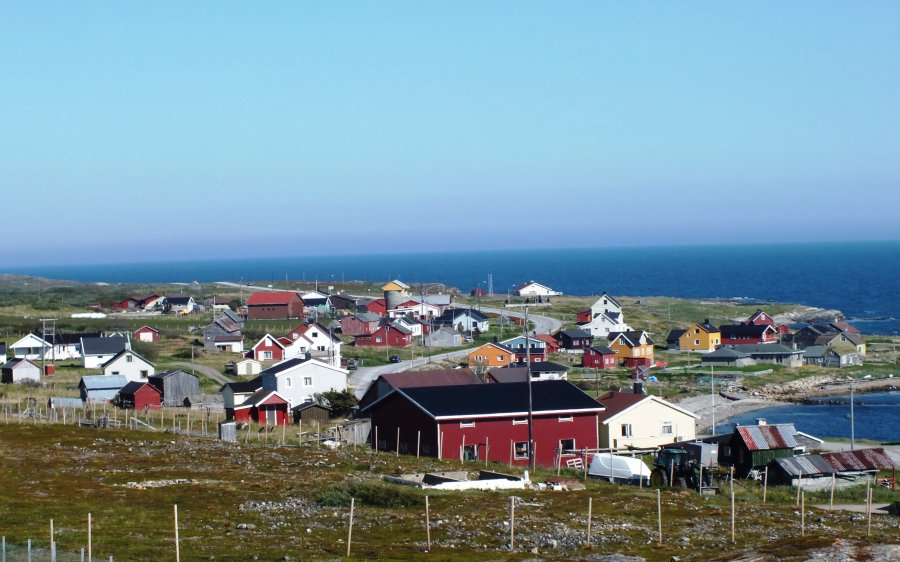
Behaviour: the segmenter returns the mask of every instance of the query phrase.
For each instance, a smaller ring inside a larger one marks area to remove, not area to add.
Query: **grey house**
[[[450,347],[463,345],[463,336],[453,328],[446,326],[444,326],[436,329],[425,337],[425,345],[429,347]]]
[[[167,370],[148,377],[148,382],[162,392],[163,405],[169,407],[176,407],[185,405],[185,398],[200,394],[200,389],[199,378],[195,375],[179,370]]]

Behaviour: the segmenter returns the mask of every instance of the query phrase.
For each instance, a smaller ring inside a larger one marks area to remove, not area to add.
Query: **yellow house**
[[[670,443],[691,440],[696,437],[696,422],[698,416],[671,403],[655,395],[646,395],[627,392],[608,392],[597,399],[607,409],[599,415],[600,448],[610,448],[619,449],[627,447],[644,448],[653,448]]]
[[[503,367],[512,364],[515,360],[515,355],[511,350],[501,345],[493,343],[487,343],[468,353],[467,358],[467,363],[469,367]]]
[[[619,361],[623,361],[629,359],[647,359],[652,364],[654,356],[654,343],[644,331],[629,331],[627,332],[614,332],[609,334],[609,342],[608,347],[615,352]]]
[[[721,333],[719,329],[711,324],[707,320],[703,323],[699,323],[695,324],[686,330],[678,337],[678,349],[686,351],[711,352],[716,350],[721,344]]]

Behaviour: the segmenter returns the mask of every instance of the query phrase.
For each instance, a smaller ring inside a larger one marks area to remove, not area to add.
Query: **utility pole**
[[[853,451],[855,447],[855,426],[854,403],[854,397],[853,380],[850,383],[850,408],[851,430],[851,451]]]
[[[525,338],[526,356],[526,374],[528,394],[528,414],[527,418],[528,426],[528,447],[529,469],[532,474],[535,469],[534,442],[533,431],[533,398],[531,368],[528,311],[529,307],[534,306],[541,307],[550,305],[550,303],[538,302],[540,303],[529,303],[526,298],[526,302],[514,304],[507,301],[506,308],[522,308],[524,312],[523,334]]]
[[[711,391],[712,420],[711,434],[714,436],[716,431],[715,410],[715,404],[714,381],[714,365],[711,364],[711,378],[710,376]]]

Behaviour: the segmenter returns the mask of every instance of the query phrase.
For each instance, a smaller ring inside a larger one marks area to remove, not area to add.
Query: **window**
[[[561,422],[572,422],[573,420],[573,416],[559,416],[558,421]]]
[[[506,359],[504,355],[498,355],[497,358],[498,362],[504,362],[505,360]]]
[[[674,434],[674,423],[670,421],[664,421],[662,425],[661,431],[662,435],[670,435]]]
[[[461,428],[468,428],[475,427],[475,422],[472,420],[461,420],[459,426]]]
[[[485,359],[483,358],[485,357],[478,355],[474,357],[474,360],[477,362],[481,362]]]
[[[313,381],[312,377],[304,377],[304,386],[310,387],[308,386],[313,386]]]
[[[265,360],[271,360],[273,357],[273,353],[270,351],[266,351],[262,352],[262,359]]]
[[[519,460],[524,459],[528,459],[528,443],[523,441],[524,442],[515,442],[514,447],[514,458]]]
[[[286,386],[287,388],[291,388],[292,384],[291,378],[289,377],[287,378],[286,379]]]
[[[622,424],[621,427],[621,433],[623,437],[632,437],[632,425],[630,424]]]
[[[517,418],[519,419],[514,418],[512,421],[513,426],[514,425],[520,425],[527,424],[527,419],[525,418]]]
[[[575,438],[571,439],[566,439],[560,440],[560,452],[570,452],[575,450]]]
[[[143,380],[144,379],[148,378],[149,374],[150,373],[146,370],[141,370],[140,372],[140,376]]]
[[[695,328],[694,331],[695,334],[699,334],[699,329]]]
[[[126,355],[126,362],[129,363],[133,362],[133,356],[131,355]]]
[[[699,339],[695,339],[694,342],[694,344],[698,346],[700,345],[700,341]]]

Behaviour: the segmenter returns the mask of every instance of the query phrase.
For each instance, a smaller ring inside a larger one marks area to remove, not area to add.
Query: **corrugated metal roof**
[[[788,457],[775,459],[775,461],[788,475],[795,476],[813,476],[818,475],[831,474],[835,472],[834,468],[830,465],[819,455],[803,455],[805,456]]]
[[[851,451],[824,453],[821,455],[827,463],[839,472],[872,470],[883,469],[891,469],[895,466],[892,460],[885,452],[883,448],[875,448]]]
[[[793,424],[778,424],[776,425],[746,426],[737,426],[736,430],[750,451],[791,448],[798,447],[794,435],[796,431]]]
[[[81,383],[87,390],[110,389],[114,390],[116,392],[127,384],[127,380],[125,376],[119,375],[96,375],[92,376],[82,376]]]

